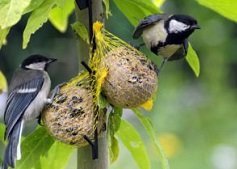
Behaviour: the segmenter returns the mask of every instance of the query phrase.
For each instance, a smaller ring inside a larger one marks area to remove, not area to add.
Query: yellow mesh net
[[[126,47],[126,50],[131,51],[137,56],[138,56],[140,60],[144,60],[144,56],[146,60],[146,58],[143,53],[142,53],[124,41],[114,35],[105,29],[104,30],[103,25],[102,23],[97,21],[93,25],[93,29],[96,47],[94,51],[93,52],[91,48],[91,54],[90,58],[89,63],[90,68],[95,72],[96,84],[96,97],[97,99],[101,98],[99,96],[101,92],[103,84],[105,80],[108,75],[108,67],[104,66],[100,66],[102,61],[106,56],[109,52],[120,47]],[[153,105],[153,97],[155,93],[155,89],[153,93],[145,102],[144,102],[139,105],[139,107],[142,107],[147,110],[151,110]]]
[[[77,76],[62,86],[60,88],[60,92],[54,99],[53,104],[44,110],[43,116],[43,120],[46,126],[52,135],[59,140],[72,145],[81,146],[88,144],[83,137],[85,135],[93,140],[94,132],[96,128],[99,135],[104,129],[104,124],[106,120],[106,113],[102,102],[101,91],[106,97],[106,99],[109,103],[122,108],[127,107],[129,108],[142,107],[149,111],[152,107],[153,103],[153,97],[155,93],[157,85],[157,75],[152,64],[145,56],[145,55],[103,28],[103,24],[97,21],[93,26],[94,35],[96,48],[94,50],[92,45],[91,48],[91,53],[88,65],[92,72],[88,71],[83,71]],[[107,91],[107,96],[105,90],[107,85],[116,80],[111,89],[112,90]],[[122,101],[118,100],[111,102],[114,98],[111,99],[110,96],[122,96]],[[136,102],[138,100],[143,100],[137,104],[131,104],[127,102],[131,101]],[[106,59],[113,55],[115,56],[112,61]],[[104,62],[116,62],[112,64],[100,64]],[[115,66],[121,62],[124,66],[117,67]],[[112,77],[114,81],[110,81],[111,75]],[[128,85],[124,87],[124,83],[128,83]],[[113,92],[113,90],[117,90],[117,92]],[[113,104],[118,102],[118,104]]]
[[[95,81],[94,76],[87,71],[83,71],[62,86],[61,85],[59,93],[55,96],[52,104],[44,109],[42,117],[45,126],[48,130],[50,134],[58,140],[68,144],[73,145],[80,147],[88,144],[84,137],[85,135],[92,140],[94,139],[94,133],[97,128],[98,135],[104,130],[103,126],[106,121],[105,110],[99,108],[96,101],[94,100],[95,96]]]

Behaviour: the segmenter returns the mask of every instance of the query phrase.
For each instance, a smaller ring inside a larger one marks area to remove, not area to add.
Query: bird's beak
[[[192,25],[191,28],[191,29],[195,30],[193,29],[201,29],[199,25],[195,24],[196,25]]]
[[[49,58],[48,64],[49,64],[53,62],[57,61],[57,59],[53,58]]]

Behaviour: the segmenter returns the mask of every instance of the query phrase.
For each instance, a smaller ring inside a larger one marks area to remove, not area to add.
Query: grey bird
[[[48,98],[49,93],[51,85],[51,81],[49,76],[46,70],[49,64],[57,60],[56,59],[50,58],[45,57],[40,55],[31,55],[22,62],[19,69],[15,71],[9,86],[9,95],[7,100],[7,104],[4,115],[4,120],[6,127],[5,133],[5,137],[8,141],[8,143],[5,151],[2,169],[8,169],[9,166],[13,168],[15,167],[16,160],[21,159],[21,153],[20,144],[21,136],[24,124],[30,121],[37,119],[40,115],[40,113],[46,103],[51,103],[52,99]]]
[[[143,18],[135,29],[133,36],[134,40],[142,36],[144,42],[147,48],[148,48],[155,54],[160,56],[164,58],[164,59],[160,67],[160,70],[166,61],[178,60],[186,56],[188,48],[188,38],[196,29],[200,29],[199,24],[198,26],[197,20],[190,16],[186,15],[182,15],[174,14],[176,15],[160,14],[156,14]]]

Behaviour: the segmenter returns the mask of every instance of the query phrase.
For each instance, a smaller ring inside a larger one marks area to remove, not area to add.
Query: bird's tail
[[[15,125],[12,131],[9,135],[8,140],[8,144],[5,151],[4,158],[3,162],[2,169],[8,169],[8,166],[12,167],[13,169],[15,166],[16,159],[17,160],[21,159],[21,157],[20,143],[22,131],[24,121],[23,120],[19,120]]]

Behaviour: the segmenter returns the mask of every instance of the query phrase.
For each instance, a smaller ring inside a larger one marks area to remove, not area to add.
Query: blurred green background
[[[201,70],[200,77],[196,78],[192,71],[184,60],[167,63],[159,77],[159,86],[156,103],[152,112],[146,113],[150,118],[157,132],[157,136],[161,142],[169,159],[171,169],[237,169],[237,126],[236,122],[237,116],[237,50],[236,46],[237,42],[237,24],[200,5],[196,1],[182,0],[167,0],[162,7],[162,10],[168,13],[181,13],[190,15],[196,18],[201,26],[201,30],[196,32],[191,36],[190,40],[200,59],[201,65]],[[34,34],[27,49],[22,50],[22,34],[27,20],[23,18],[11,31],[8,37],[8,45],[3,47],[0,52],[0,68],[10,81],[13,72],[20,62],[27,56],[34,53],[38,53],[58,58],[58,62],[50,68],[50,74],[54,85],[67,80],[74,76],[78,71],[78,66],[76,44],[71,27],[65,34],[61,34],[48,23],[44,25],[41,29]],[[111,9],[112,15],[106,23],[109,30],[126,41],[133,44],[139,42],[132,40],[133,27],[111,0]],[[128,118],[141,132],[144,139],[149,149],[149,154],[152,161],[152,169],[157,169],[159,165],[159,159],[149,139],[144,130],[134,116],[129,110],[124,113],[124,118]],[[135,169],[136,165],[128,151],[120,143],[120,154],[119,158],[111,167],[111,169]],[[152,56],[153,60],[159,64],[160,58]],[[75,20],[75,16],[70,16],[71,23]],[[141,49],[147,52],[146,48]]]

